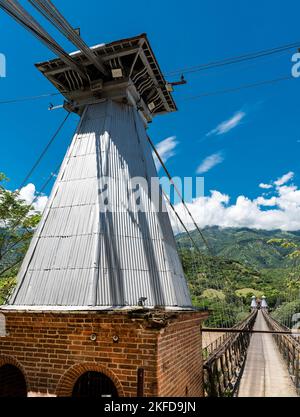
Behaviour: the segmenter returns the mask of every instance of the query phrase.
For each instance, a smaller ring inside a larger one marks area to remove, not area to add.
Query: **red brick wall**
[[[96,371],[103,372],[113,380],[120,396],[136,396],[137,388],[137,368],[144,368],[144,396],[167,395],[184,395],[186,386],[189,390],[189,395],[201,395],[201,343],[199,327],[201,313],[182,314],[170,319],[170,325],[163,328],[155,328],[149,321],[139,317],[131,318],[128,313],[88,312],[43,312],[24,312],[2,311],[6,316],[8,336],[0,338],[0,365],[9,361],[17,365],[23,372],[27,383],[28,392],[32,394],[69,396],[78,377],[86,371]],[[96,341],[91,341],[90,334],[96,334]],[[113,340],[113,336],[119,336],[117,344]]]
[[[179,318],[162,331],[159,336],[158,345],[158,396],[194,396],[196,397],[203,396],[203,379],[202,356],[202,346],[200,329],[201,323],[201,319],[194,314],[186,315],[183,317]]]

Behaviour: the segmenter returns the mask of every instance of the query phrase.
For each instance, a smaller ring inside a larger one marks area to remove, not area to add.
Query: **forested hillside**
[[[230,228],[226,229],[212,227],[204,229],[204,234],[212,250],[212,255],[208,252],[197,230],[191,233],[193,238],[201,249],[202,254],[198,253],[193,246],[187,234],[181,234],[176,237],[185,273],[189,283],[194,305],[201,307],[207,307],[220,313],[218,321],[218,315],[214,314],[214,321],[209,323],[215,325],[221,325],[225,315],[227,322],[233,324],[248,314],[252,295],[259,297],[266,295],[271,310],[277,311],[277,319],[287,323],[291,318],[291,312],[300,308],[299,294],[300,286],[299,257],[289,256],[294,249],[288,245],[276,244],[276,242],[292,242],[296,247],[300,247],[300,232],[288,232]]]
[[[214,311],[207,323],[214,326],[233,325],[248,314],[252,295],[260,297],[264,294],[267,298],[270,307],[281,321],[285,322],[290,319],[292,312],[298,311],[300,284],[299,276],[300,232],[290,232],[227,228],[212,227],[202,230],[211,250],[210,254],[197,231],[190,232],[199,249],[200,253],[191,245],[191,241],[187,234],[177,235],[176,239],[184,270],[189,286],[194,305],[198,307],[207,307]],[[0,304],[5,302],[14,287],[18,270],[40,218],[40,214],[22,200],[17,192],[9,192],[4,185],[7,181],[4,175],[0,173]]]
[[[222,228],[215,226],[213,227],[208,227],[203,230],[205,237],[213,251],[214,254],[223,258],[234,260],[259,268],[281,268],[293,266],[293,261],[286,256],[290,250],[279,246],[271,245],[267,242],[272,239],[284,239],[300,243],[300,231],[292,232],[257,230],[245,228]],[[186,234],[181,234],[177,236],[177,241],[183,249],[191,246],[191,242],[189,238]],[[200,248],[207,254],[207,249],[196,230],[191,232],[192,237]]]

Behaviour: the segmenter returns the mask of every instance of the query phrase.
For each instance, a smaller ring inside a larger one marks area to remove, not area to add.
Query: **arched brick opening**
[[[72,397],[83,398],[115,397],[119,397],[118,392],[112,380],[106,375],[101,372],[89,371],[81,375],[77,380],[74,385],[72,393]]]
[[[113,372],[109,370],[104,366],[93,363],[82,363],[84,364],[79,364],[72,367],[61,377],[55,394],[59,397],[71,397],[73,392],[74,387],[78,379],[84,374],[88,372],[98,372],[103,374],[109,378],[113,383],[117,391],[118,396],[122,397],[124,394],[123,388],[120,382]]]
[[[26,375],[22,367],[15,358],[8,356],[0,356],[0,397],[26,397],[28,392],[28,385]]]

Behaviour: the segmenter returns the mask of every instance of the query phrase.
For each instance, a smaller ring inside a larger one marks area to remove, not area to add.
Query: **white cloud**
[[[289,231],[300,230],[300,190],[296,185],[291,186],[283,185],[277,187],[274,191],[274,195],[269,198],[265,198],[261,196],[251,199],[243,195],[238,196],[236,200],[231,202],[229,196],[218,191],[214,190],[210,191],[210,195],[205,197],[199,197],[192,202],[187,204],[189,209],[200,228],[207,226],[234,227],[244,227],[270,230],[279,229]],[[176,204],[176,210],[188,228],[192,230],[195,228],[182,204]],[[172,215],[171,220],[175,232],[183,231]]]
[[[36,188],[34,184],[30,183],[29,184],[25,186],[20,190],[19,194],[21,199],[26,200],[24,201],[28,204],[32,204],[35,210],[42,212],[47,204],[48,198],[47,196],[37,196],[36,193]]]
[[[223,162],[224,158],[221,152],[220,152],[213,154],[205,158],[198,167],[196,172],[199,174],[207,172],[214,167],[214,166]]]
[[[277,186],[282,186],[282,185],[287,183],[287,182],[293,178],[294,174],[294,173],[290,171],[291,172],[289,172],[276,180],[275,182],[274,180],[274,184]]]
[[[228,132],[239,125],[242,120],[246,115],[246,113],[242,111],[238,111],[229,119],[222,122],[215,128],[206,134],[206,136],[216,135],[220,135],[224,134]]]
[[[176,137],[172,136],[165,139],[157,144],[156,147],[157,151],[161,158],[164,163],[170,158],[176,154],[175,149],[178,144],[178,141],[176,141]],[[157,171],[161,168],[160,162],[154,152],[152,152],[152,153]]]
[[[259,206],[276,206],[277,204],[277,198],[274,196],[268,199],[265,198],[261,196],[254,200]]]
[[[260,188],[265,189],[271,189],[273,186],[270,184],[260,183],[259,186]]]

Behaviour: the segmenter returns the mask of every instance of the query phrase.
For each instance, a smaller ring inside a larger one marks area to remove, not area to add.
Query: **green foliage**
[[[202,255],[190,248],[190,239],[184,234],[177,236],[177,240],[184,270],[191,293],[193,305],[197,307],[205,307],[213,312],[207,321],[206,325],[216,327],[225,325],[229,327],[234,325],[245,318],[249,313],[250,304],[252,294],[259,298],[264,294],[276,319],[284,323],[291,319],[291,315],[300,310],[300,301],[290,302],[291,298],[299,298],[300,284],[300,271],[298,265],[300,257],[300,232],[263,231],[259,230],[211,227],[204,230],[205,235],[210,245],[214,250],[214,256],[209,255],[197,231],[192,232],[193,238],[202,250]],[[18,268],[26,252],[35,228],[40,220],[40,214],[34,211],[32,207],[21,200],[18,191],[8,191],[4,185],[8,180],[4,174],[0,173],[0,304],[5,302],[13,289]]]
[[[285,302],[276,309],[272,314],[273,318],[283,324],[291,328],[295,323],[292,323],[292,319],[293,315],[300,312],[300,299],[298,299],[293,301],[287,302]]]
[[[8,277],[0,279],[0,305],[5,303],[12,292],[16,284],[16,278],[14,277]]]
[[[292,242],[297,246],[293,249],[300,248],[300,231],[294,232],[285,232],[278,230],[272,231],[248,229],[249,228],[222,228],[214,226],[212,227],[206,227],[203,232],[209,244],[214,249],[214,255],[222,258],[234,260],[252,268],[260,269],[263,268],[282,268],[294,266],[294,260],[287,256],[291,251],[292,247],[280,246],[282,240]],[[204,254],[208,255],[207,250],[197,231],[192,231],[191,235]],[[176,237],[180,242],[181,247],[186,248],[190,247],[190,240],[186,234],[181,234]],[[271,239],[274,242],[268,243]]]
[[[184,270],[192,296],[193,305],[197,307],[207,308],[213,311],[206,323],[207,326],[219,327],[225,324],[229,326],[236,324],[236,320],[241,312],[244,318],[249,312],[250,301],[242,299],[235,294],[236,290],[245,287],[245,283],[256,281],[259,273],[255,270],[245,266],[238,262],[217,257],[202,255],[195,251],[184,248],[180,248],[179,253],[181,257]]]
[[[275,238],[268,240],[267,243],[270,244],[278,245],[283,248],[290,249],[294,249],[286,255],[289,259],[293,260],[294,259],[300,258],[300,246],[293,241],[283,238],[279,239],[280,238]]]
[[[8,180],[4,174],[0,172],[0,286],[1,284],[0,303],[3,301],[9,291],[14,284],[14,277],[17,273],[21,262],[26,252],[34,231],[40,219],[40,214],[34,211],[33,207],[21,199],[18,191],[10,191],[5,187]]]
[[[281,247],[288,248],[297,248],[297,247],[296,243],[293,242],[283,238],[275,238],[268,240],[267,243],[270,244],[280,245]]]
[[[300,232],[291,233],[276,231],[261,231],[245,229],[222,229],[214,227],[205,229],[205,235],[217,256],[209,256],[202,245],[203,255],[192,249],[190,241],[184,233],[176,237],[184,269],[192,296],[192,301],[195,306],[207,308],[213,312],[205,325],[212,326],[223,326],[225,321],[233,325],[246,317],[249,313],[252,294],[257,297],[266,296],[270,309],[275,311],[282,303],[287,303],[298,295],[300,286],[299,281],[300,272],[295,262],[290,259],[288,255],[300,245]],[[196,241],[198,234],[192,232],[193,237]],[[286,239],[289,239],[289,245],[286,244]],[[233,255],[229,259],[228,254]]]
[[[204,290],[201,296],[201,297],[209,299],[214,299],[223,300],[225,299],[225,295],[222,291],[214,289],[209,289],[211,288]]]
[[[300,250],[298,249],[294,251],[287,255],[290,259],[296,259],[300,257]]]
[[[260,298],[262,297],[263,293],[262,291],[256,290],[252,288],[241,288],[243,289],[236,290],[235,293],[238,297],[245,298],[246,300],[250,300],[252,296],[254,296]]]

